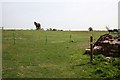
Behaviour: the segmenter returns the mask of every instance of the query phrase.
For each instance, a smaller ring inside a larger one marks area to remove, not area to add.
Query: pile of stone
[[[116,37],[111,36],[113,35],[107,34],[103,34],[105,35],[101,35],[97,41],[93,44],[93,54],[102,54],[106,56],[119,57],[120,57],[120,38]],[[90,48],[89,48],[87,49],[86,49],[84,54],[90,54],[91,52],[90,53]]]

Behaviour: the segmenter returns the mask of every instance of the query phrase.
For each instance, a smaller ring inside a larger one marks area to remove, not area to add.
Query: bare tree
[[[114,31],[112,30],[106,26],[106,28],[109,33]]]

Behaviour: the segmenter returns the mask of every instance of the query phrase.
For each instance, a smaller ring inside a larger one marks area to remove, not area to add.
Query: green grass
[[[89,47],[89,38],[91,34],[90,32],[84,31],[44,31],[24,30],[18,30],[14,31],[10,30],[5,30],[3,31],[2,40],[2,60],[3,64],[2,69],[3,69],[2,74],[3,78],[92,78],[97,77],[95,78],[104,77],[112,77],[117,73],[117,69],[119,68],[114,67],[111,63],[107,63],[107,65],[102,62],[99,61],[94,64],[89,64],[89,56],[87,55],[83,55],[85,49]],[[102,31],[96,31],[92,32],[95,41],[96,40],[98,39],[100,35],[107,33],[108,32]],[[103,71],[107,70],[110,75],[106,75],[108,74]],[[74,40],[74,42],[70,42],[70,34],[71,36],[71,40]],[[13,34],[15,34],[15,45],[14,43],[14,39]],[[101,76],[104,74],[106,74],[105,76]],[[105,65],[106,67],[104,68],[103,66]],[[100,74],[99,72],[100,70],[101,72]],[[99,63],[101,64],[96,64]],[[46,38],[47,36],[47,40]],[[97,73],[98,70],[98,74]]]

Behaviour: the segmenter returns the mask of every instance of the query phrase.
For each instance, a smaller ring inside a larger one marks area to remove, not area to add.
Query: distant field
[[[99,74],[95,73],[95,72],[99,65],[100,69],[103,66],[102,63],[97,64],[93,65],[92,64],[88,64],[89,60],[89,56],[87,55],[83,55],[85,49],[89,47],[89,38],[91,34],[91,32],[83,31],[45,31],[25,30],[15,30],[17,31],[11,30],[4,30],[2,36],[2,60],[3,64],[2,68],[3,70],[2,74],[3,78],[82,78],[105,77],[110,77],[114,76],[113,74],[117,73],[117,69],[110,64],[103,64],[106,66],[105,69],[111,73],[105,76],[100,76],[104,74]],[[95,42],[99,37],[99,36],[109,32],[103,31],[93,31],[95,32],[92,32]],[[70,42],[70,40],[73,40],[73,42]]]

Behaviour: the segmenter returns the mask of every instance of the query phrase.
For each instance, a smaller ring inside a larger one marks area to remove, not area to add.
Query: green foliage
[[[116,67],[117,71],[117,73],[113,76],[116,78],[120,79],[120,58],[115,58],[112,64],[112,65]]]
[[[104,61],[105,58],[106,57],[101,54],[94,57],[96,58],[93,59],[96,59],[94,60],[99,62]]]
[[[106,78],[114,78],[112,79],[116,78],[120,78],[119,75],[120,77],[120,72],[119,74],[120,70],[119,71],[120,63],[120,59],[118,58],[112,58],[111,57],[112,61],[111,63],[105,60],[105,56],[101,55],[97,55],[96,57],[95,55],[94,62],[93,61],[92,65],[95,66],[95,71],[94,69],[93,74],[95,74],[99,76],[99,77]]]
[[[99,74],[103,73],[103,69],[102,68],[98,68],[95,70],[95,74]]]
[[[112,64],[114,66],[119,67],[120,65],[120,58],[115,58]]]

